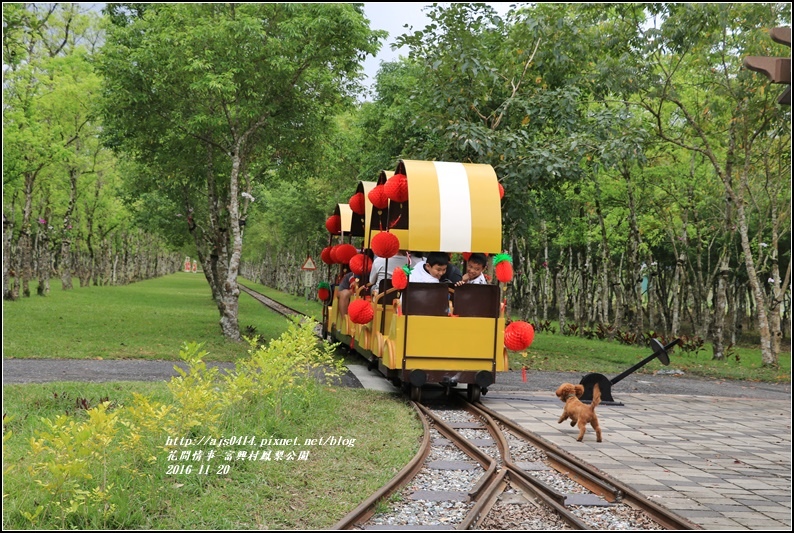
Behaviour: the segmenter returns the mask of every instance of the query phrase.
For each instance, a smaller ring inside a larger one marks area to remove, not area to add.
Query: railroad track
[[[419,403],[411,402],[424,426],[424,437],[416,456],[394,478],[336,524],[334,529],[435,528],[494,530],[514,529],[555,530],[563,529],[692,530],[700,527],[651,501],[630,487],[596,469],[479,403],[469,403],[459,393]],[[303,315],[299,312],[241,285],[241,289],[272,309],[286,316]]]

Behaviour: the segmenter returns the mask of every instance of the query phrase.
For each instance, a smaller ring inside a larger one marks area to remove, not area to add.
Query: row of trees
[[[679,4],[538,5],[513,11],[503,20],[486,6],[459,4],[429,9],[431,25],[399,38],[410,50],[409,57],[381,68],[375,101],[362,106],[355,117],[364,149],[355,161],[359,179],[373,181],[381,168],[395,169],[396,157],[491,163],[507,191],[504,205],[505,246],[514,258],[518,274],[510,292],[513,308],[532,321],[551,316],[559,321],[630,329],[639,338],[650,330],[673,337],[685,332],[714,341],[714,356],[722,359],[728,346],[750,329],[760,338],[765,363],[774,365],[790,318],[790,109],[777,104],[778,90],[740,65],[745,55],[781,56],[781,48],[768,37],[770,27],[790,24],[790,8],[782,4],[683,5]],[[345,202],[355,187],[353,179],[336,200]],[[322,244],[316,240],[304,249],[315,254]]]
[[[60,220],[51,240],[73,242],[66,232],[80,227],[80,249],[110,236],[107,228],[137,229],[165,240],[182,255],[198,255],[218,306],[224,335],[238,339],[236,278],[244,260],[252,272],[298,269],[308,254],[316,258],[328,239],[323,223],[336,202],[347,202],[358,180],[374,181],[381,169],[393,170],[399,158],[490,163],[507,191],[503,204],[504,242],[518,272],[509,292],[512,308],[529,319],[615,326],[670,335],[689,332],[711,339],[720,358],[742,325],[757,328],[765,364],[775,364],[790,307],[790,109],[779,105],[766,80],[740,67],[746,55],[781,55],[766,31],[791,22],[787,4],[526,4],[501,18],[487,5],[456,3],[428,8],[431,24],[400,36],[410,55],[380,68],[373,101],[356,102],[362,58],[377,51],[383,34],[370,29],[359,4],[108,4],[103,18],[68,4],[18,4],[4,11],[4,88],[4,150],[4,208],[4,219],[14,223],[8,234],[20,270],[34,264],[24,245],[37,217]],[[270,276],[293,289],[301,290],[293,276]]]
[[[102,39],[100,15],[76,4],[31,4],[12,3],[3,5],[3,292],[6,300],[31,295],[31,281],[38,280],[37,294],[48,294],[52,275],[60,278],[64,289],[72,289],[74,276],[81,285],[123,284],[179,269],[180,258],[163,239],[138,227],[117,196],[122,183],[118,160],[100,143],[101,123],[98,113],[100,82],[92,63]]]

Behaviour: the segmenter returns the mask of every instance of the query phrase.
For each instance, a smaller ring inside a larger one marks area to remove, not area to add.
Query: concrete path
[[[562,410],[562,403],[545,391],[536,393],[516,392],[495,392],[483,397],[483,404],[640,492],[647,497],[706,529],[719,530],[792,530],[791,401],[687,395],[615,394],[615,401],[623,404],[600,405],[597,409],[603,433],[603,443],[596,443],[594,431],[589,426],[583,442],[577,442],[578,429],[557,422]]]

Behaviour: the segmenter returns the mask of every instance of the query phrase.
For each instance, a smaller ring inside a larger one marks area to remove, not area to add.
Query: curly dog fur
[[[563,383],[557,390],[555,394],[565,405],[564,410],[558,422],[561,423],[570,417],[571,421],[570,424],[572,427],[578,424],[579,430],[577,441],[582,441],[585,433],[587,423],[591,424],[596,433],[596,438],[597,442],[602,442],[602,434],[598,419],[595,413],[595,407],[600,403],[601,395],[599,385],[595,384],[593,392],[593,398],[592,402],[589,406],[581,402],[579,399],[584,393],[584,386],[567,383]]]

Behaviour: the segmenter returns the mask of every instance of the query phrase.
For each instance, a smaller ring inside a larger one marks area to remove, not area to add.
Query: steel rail
[[[497,436],[497,443],[500,450],[508,479],[513,483],[520,486],[523,491],[531,494],[554,510],[571,526],[576,529],[586,530],[591,528],[565,507],[565,496],[543,482],[528,474],[514,463],[512,459],[506,437],[494,418],[474,404],[463,400],[460,392],[457,396],[458,401],[464,403],[465,409],[476,416],[483,418],[486,422],[490,431]]]
[[[580,460],[571,454],[559,448],[552,443],[526,430],[511,420],[497,413],[481,404],[476,408],[486,413],[505,426],[518,436],[528,441],[545,452],[551,459],[552,466],[556,463],[565,467],[560,472],[564,473],[573,472],[573,478],[577,476],[593,483],[597,493],[603,491],[602,495],[613,501],[619,501],[644,512],[660,525],[670,530],[701,530],[700,526],[664,507],[652,501],[634,489],[594,467]]]
[[[418,404],[411,402],[411,403],[423,425],[423,439],[419,449],[411,461],[388,482],[334,525],[333,530],[348,530],[368,520],[374,513],[375,506],[380,502],[386,499],[403,487],[420,472],[430,452],[430,430],[429,425]]]

